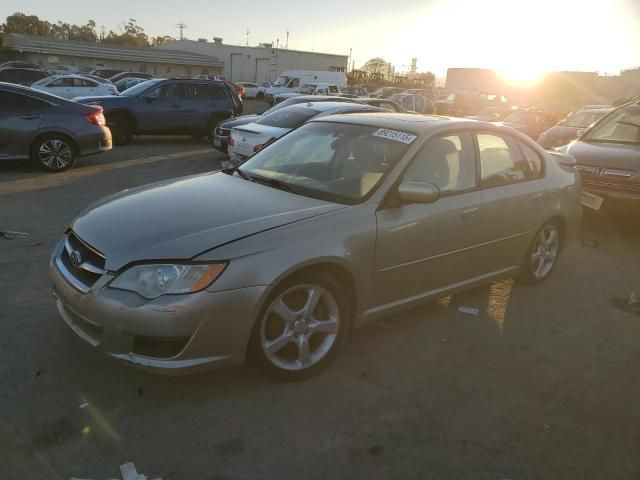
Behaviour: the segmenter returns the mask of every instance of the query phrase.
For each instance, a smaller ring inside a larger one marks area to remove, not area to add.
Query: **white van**
[[[293,92],[297,92],[299,88],[306,84],[310,84],[325,83],[335,85],[339,87],[347,87],[346,73],[342,72],[316,71],[292,70],[288,70],[281,73],[276,82],[275,86],[267,89],[266,94],[273,96],[280,93]]]

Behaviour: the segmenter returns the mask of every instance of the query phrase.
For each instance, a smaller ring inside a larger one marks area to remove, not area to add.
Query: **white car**
[[[236,82],[236,84],[244,88],[245,88],[245,98],[253,98],[261,100],[265,97],[266,88],[262,86],[255,83],[247,82]]]
[[[301,87],[295,92],[288,92],[277,94],[269,98],[272,104],[276,104],[289,98],[304,95],[315,95],[326,96],[339,95],[341,92],[339,87],[335,84],[323,83],[309,83],[311,84],[306,84]]]
[[[112,84],[101,83],[95,80],[79,75],[69,74],[71,75],[62,75],[47,77],[31,85],[32,88],[68,99],[85,96],[94,96],[117,95],[117,88]]]
[[[355,103],[335,102],[311,102],[304,104],[298,104],[283,108],[269,114],[260,116],[255,122],[233,128],[230,133],[228,144],[228,153],[231,161],[223,164],[223,168],[230,168],[243,162],[268,146],[287,133],[314,118],[334,114],[379,111],[386,111],[379,108]]]

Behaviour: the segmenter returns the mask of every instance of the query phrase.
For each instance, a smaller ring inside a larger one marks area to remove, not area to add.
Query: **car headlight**
[[[220,276],[226,267],[226,263],[214,263],[212,264],[150,264],[134,266],[125,271],[114,279],[109,286],[113,288],[132,291],[148,299],[154,299],[166,294],[181,294],[197,292],[206,288]]]

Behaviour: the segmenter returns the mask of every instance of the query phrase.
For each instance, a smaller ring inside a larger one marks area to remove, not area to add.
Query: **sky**
[[[225,43],[244,45],[248,39],[250,45],[279,40],[283,46],[289,30],[289,48],[349,55],[350,48],[357,69],[369,58],[380,56],[393,63],[399,71],[408,69],[413,57],[417,57],[418,71],[432,71],[443,78],[448,67],[481,67],[502,70],[510,79],[523,82],[532,81],[545,71],[564,70],[597,71],[603,74],[617,74],[622,69],[640,66],[640,0],[404,0],[401,4],[385,0],[324,0],[320,2],[295,2],[246,0],[235,3],[207,0],[182,0],[178,2],[151,0],[109,0],[107,9],[104,1],[90,0],[3,0],[0,6],[0,18],[19,11],[54,22],[60,20],[72,23],[84,23],[90,19],[107,29],[116,30],[122,21],[133,18],[151,35],[178,35],[177,22],[186,23],[185,37],[192,39],[222,37]]]

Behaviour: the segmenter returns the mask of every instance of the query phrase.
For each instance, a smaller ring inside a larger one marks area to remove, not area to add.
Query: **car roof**
[[[322,112],[337,109],[362,108],[376,108],[353,102],[324,101],[319,102],[315,102],[299,103],[290,107],[298,107],[296,108],[307,107]]]
[[[341,123],[363,125],[381,128],[405,130],[416,132],[436,132],[440,130],[473,127],[476,129],[483,129],[498,130],[506,127],[501,127],[491,123],[454,117],[448,117],[433,115],[418,115],[406,113],[396,113],[384,111],[373,111],[344,115],[338,114],[315,119],[312,121],[331,121]]]

